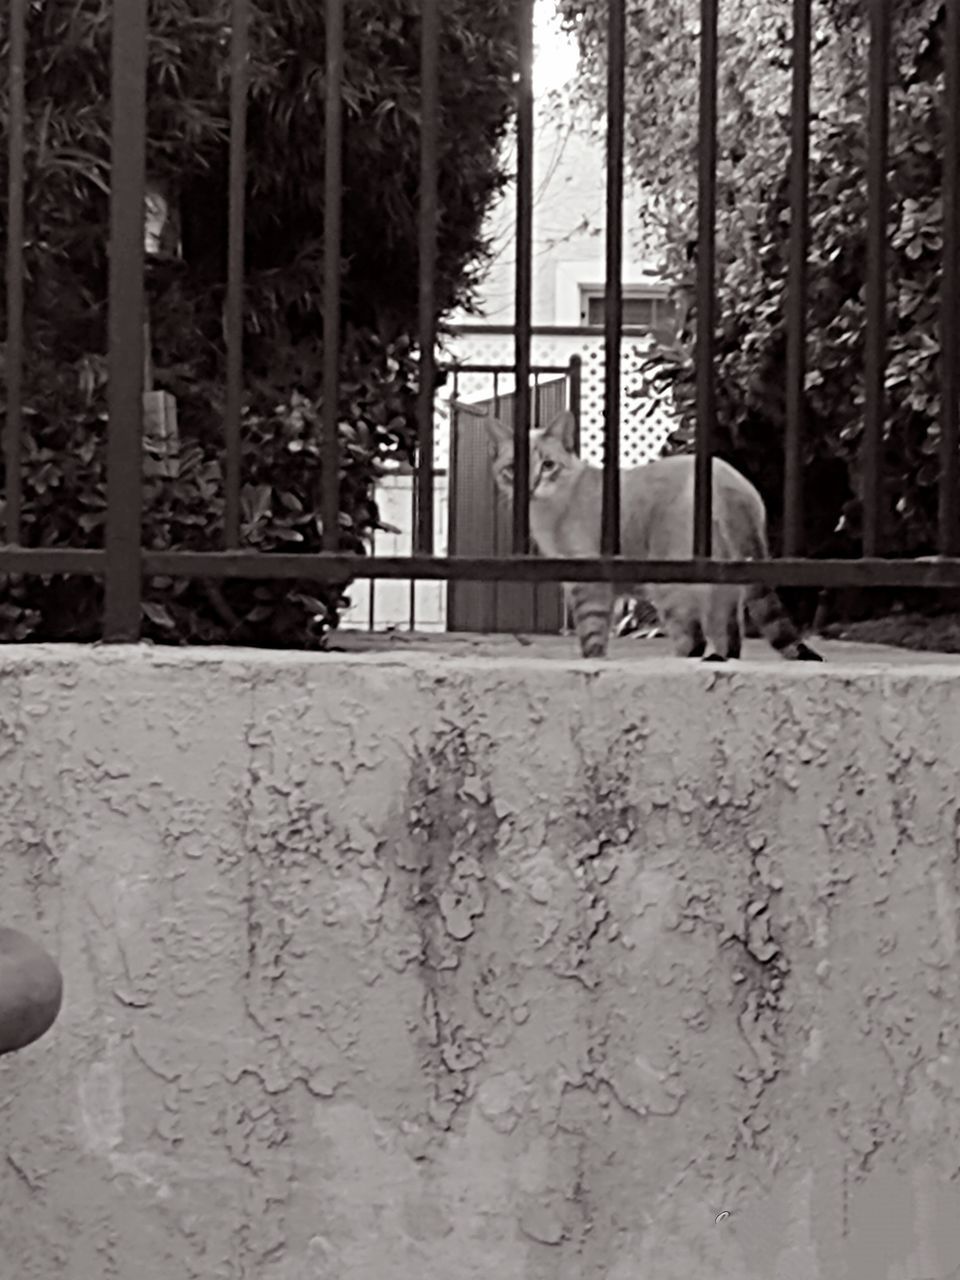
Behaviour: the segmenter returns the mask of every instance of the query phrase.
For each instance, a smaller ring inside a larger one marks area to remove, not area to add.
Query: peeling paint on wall
[[[720,673],[672,660],[627,664],[384,657],[8,647],[0,655],[0,891],[6,920],[41,937],[65,971],[68,999],[51,1034],[0,1065],[5,1157],[0,1164],[0,1233],[6,1270],[21,1280],[489,1280],[951,1280],[960,1257],[960,983],[956,962],[960,892],[960,665],[869,668],[745,664]]]

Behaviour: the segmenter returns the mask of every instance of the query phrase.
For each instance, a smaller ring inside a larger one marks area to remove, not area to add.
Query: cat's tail
[[[568,601],[580,644],[581,655],[586,658],[603,658],[607,654],[614,597],[612,585],[601,583],[567,583]]]
[[[745,589],[743,600],[751,619],[759,632],[778,653],[786,659],[806,661],[823,661],[823,657],[803,641],[797,628],[785,609],[775,589],[759,584],[752,584]],[[751,559],[768,560],[769,556],[765,524],[765,513],[752,528],[748,553]]]
[[[802,640],[795,625],[787,613],[777,593],[770,587],[755,584],[746,589],[745,602],[752,620],[760,633],[777,652],[785,659],[811,661],[823,661],[822,657]]]

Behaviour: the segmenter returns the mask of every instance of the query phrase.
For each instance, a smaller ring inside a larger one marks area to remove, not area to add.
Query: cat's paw
[[[723,663],[727,661],[727,658],[714,651],[703,656],[701,660],[704,662],[719,663]]]
[[[796,660],[824,662],[824,660],[822,656],[803,642],[799,642],[796,647]]]

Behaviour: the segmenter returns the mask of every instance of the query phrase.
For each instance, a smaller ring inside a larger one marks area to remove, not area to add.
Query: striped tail
[[[613,589],[609,584],[597,583],[576,583],[568,585],[568,596],[581,650],[581,655],[586,658],[603,658],[607,654],[613,604]]]
[[[759,631],[773,648],[783,657],[790,660],[823,661],[821,655],[804,643],[796,627],[786,612],[776,592],[767,586],[756,585],[746,588],[745,601],[751,618]]]

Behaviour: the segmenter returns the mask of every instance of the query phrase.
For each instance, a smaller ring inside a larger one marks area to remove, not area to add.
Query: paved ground
[[[560,636],[490,635],[466,633],[368,632],[343,630],[331,637],[331,649],[359,653],[429,652],[448,657],[468,655],[498,657],[571,659],[578,655],[575,638]],[[818,638],[810,642],[830,664],[883,666],[949,665],[960,669],[960,654],[906,649],[889,646]],[[671,649],[667,640],[627,637],[612,641],[610,656],[621,660],[640,661],[671,656]],[[747,640],[743,657],[752,661],[781,661],[770,647],[760,640]]]

